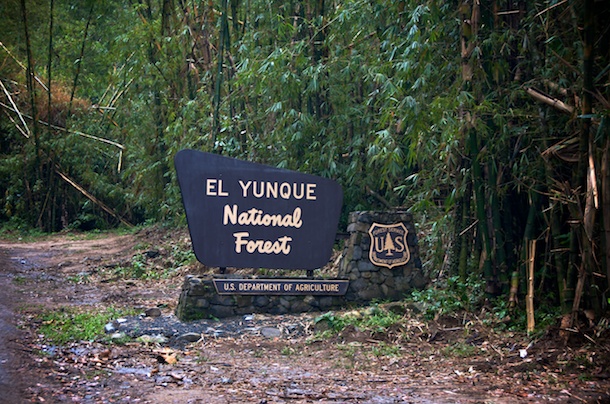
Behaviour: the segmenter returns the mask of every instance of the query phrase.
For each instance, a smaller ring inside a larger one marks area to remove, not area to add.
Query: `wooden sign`
[[[389,225],[373,223],[368,231],[371,239],[369,255],[370,260],[374,265],[392,268],[398,266],[405,265],[410,259],[410,254],[407,242],[407,237],[408,231],[403,223],[398,223]]]
[[[321,280],[299,279],[213,279],[214,285],[218,294],[223,295],[237,294],[242,295],[344,295],[348,289],[349,280]]]
[[[195,255],[199,261],[208,266],[219,267],[293,269],[315,269],[323,266],[330,260],[342,203],[342,189],[334,180],[193,150],[182,150],[175,155],[175,165]]]

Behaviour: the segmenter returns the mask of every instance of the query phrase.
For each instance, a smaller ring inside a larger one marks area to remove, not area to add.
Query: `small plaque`
[[[346,293],[349,282],[348,280],[321,280],[299,279],[212,279],[218,295],[333,295],[340,296]]]
[[[375,265],[390,268],[405,265],[410,259],[410,254],[407,242],[407,237],[408,231],[402,222],[389,225],[372,223],[369,233],[371,240],[369,259]]]

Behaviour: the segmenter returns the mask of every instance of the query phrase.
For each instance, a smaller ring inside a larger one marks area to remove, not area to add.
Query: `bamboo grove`
[[[430,1],[358,0],[267,1],[249,0],[133,0],[129,1],[5,0],[0,7],[5,24],[0,36],[0,155],[0,218],[6,228],[28,226],[53,232],[68,227],[104,227],[149,221],[180,221],[183,214],[171,159],[179,149],[193,148],[334,178],[342,184],[345,194],[344,210],[408,208],[417,215],[425,264],[430,273],[484,279],[487,296],[504,298],[512,305],[522,304],[528,272],[537,297],[564,310],[564,326],[569,327],[578,311],[591,310],[599,314],[608,302],[610,273],[610,190],[608,118],[610,94],[610,3],[594,0],[503,1],[499,0]]]

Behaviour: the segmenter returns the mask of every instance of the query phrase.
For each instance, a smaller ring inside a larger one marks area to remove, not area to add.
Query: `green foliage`
[[[104,335],[104,326],[110,321],[128,313],[123,310],[118,310],[112,307],[102,312],[95,308],[86,308],[82,309],[64,308],[58,311],[54,310],[44,312],[35,320],[40,323],[38,330],[50,343],[61,345],[76,341],[92,341],[98,339]]]
[[[592,236],[567,224],[583,222],[588,161],[585,144],[590,144],[595,167],[600,167],[609,125],[604,125],[608,102],[608,36],[604,23],[610,13],[607,3],[576,1],[567,9],[526,1],[519,14],[494,13],[493,8],[480,6],[478,27],[470,16],[477,2],[456,3],[435,0],[296,2],[266,1],[232,2],[230,12],[215,2],[199,2],[182,8],[180,2],[135,2],[127,5],[118,1],[55,2],[51,13],[46,2],[26,0],[29,40],[27,44],[20,1],[8,0],[0,5],[6,49],[0,49],[0,78],[24,117],[35,115],[44,123],[26,118],[29,136],[16,111],[4,107],[0,119],[0,223],[10,229],[38,228],[45,231],[116,227],[122,218],[133,223],[159,221],[186,224],[172,160],[178,149],[193,148],[334,178],[344,187],[344,212],[402,206],[415,213],[420,225],[424,266],[428,274],[477,272],[481,261],[489,297],[507,294],[509,274],[521,270],[527,240],[540,239],[537,268],[558,268],[546,273],[541,297],[550,302],[565,301],[563,287],[573,291],[579,267],[595,274],[604,249],[598,227]],[[536,89],[575,108],[569,115],[531,97],[526,90]],[[51,92],[51,106],[43,86],[36,83],[31,95],[22,66],[32,62],[32,71]],[[145,262],[137,260],[124,271],[130,276],[146,276]],[[583,28],[593,26],[594,50],[585,50]],[[570,242],[591,249],[566,254]],[[468,307],[475,304],[459,298],[454,305]],[[591,112],[581,110],[592,93]],[[2,104],[12,105],[3,91]],[[586,54],[597,55],[585,63]]]
[[[190,245],[186,246],[172,245],[171,256],[172,261],[176,268],[183,266],[187,266],[192,264],[196,262],[196,258],[192,249]]]
[[[139,253],[133,256],[129,265],[120,265],[113,269],[113,276],[128,279],[138,279],[149,280],[162,279],[170,277],[177,267],[172,266],[168,268],[160,268],[153,262],[147,258],[144,254]],[[189,255],[183,254],[177,257],[183,260],[179,262],[175,262],[176,265],[180,264],[184,265],[186,256],[189,263],[194,259]]]
[[[396,345],[389,344],[382,342],[372,347],[372,352],[374,356],[379,357],[396,357],[400,355],[400,346]]]
[[[506,330],[513,331],[519,331],[524,332],[527,328],[527,316],[524,305],[510,308],[508,302],[504,299],[496,299],[493,303],[493,307],[490,315],[483,319],[485,323],[492,326],[498,331],[502,331]],[[535,329],[537,334],[545,334],[549,327],[556,325],[561,316],[561,308],[554,305],[544,304],[536,308],[535,313],[535,321],[536,325]]]
[[[458,276],[452,276],[446,280],[446,283],[433,288],[428,288],[420,291],[414,290],[408,299],[419,304],[423,307],[424,316],[428,319],[432,319],[445,314],[452,314],[462,311],[473,312],[483,304],[484,300],[484,284],[480,278],[474,276],[463,282]]]
[[[328,312],[316,317],[313,324],[324,324],[324,328],[326,328],[330,335],[340,332],[349,326],[353,326],[361,330],[365,331],[382,333],[394,325],[398,324],[402,318],[400,315],[384,309],[376,304],[364,310],[348,312],[341,315],[337,315],[333,312]]]

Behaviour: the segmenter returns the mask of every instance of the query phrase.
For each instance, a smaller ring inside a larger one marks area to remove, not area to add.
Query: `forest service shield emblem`
[[[370,260],[374,265],[383,266],[390,268],[406,264],[410,258],[410,254],[407,243],[407,237],[408,231],[403,223],[398,223],[389,225],[373,223],[368,231],[371,239],[370,254],[369,253]]]

